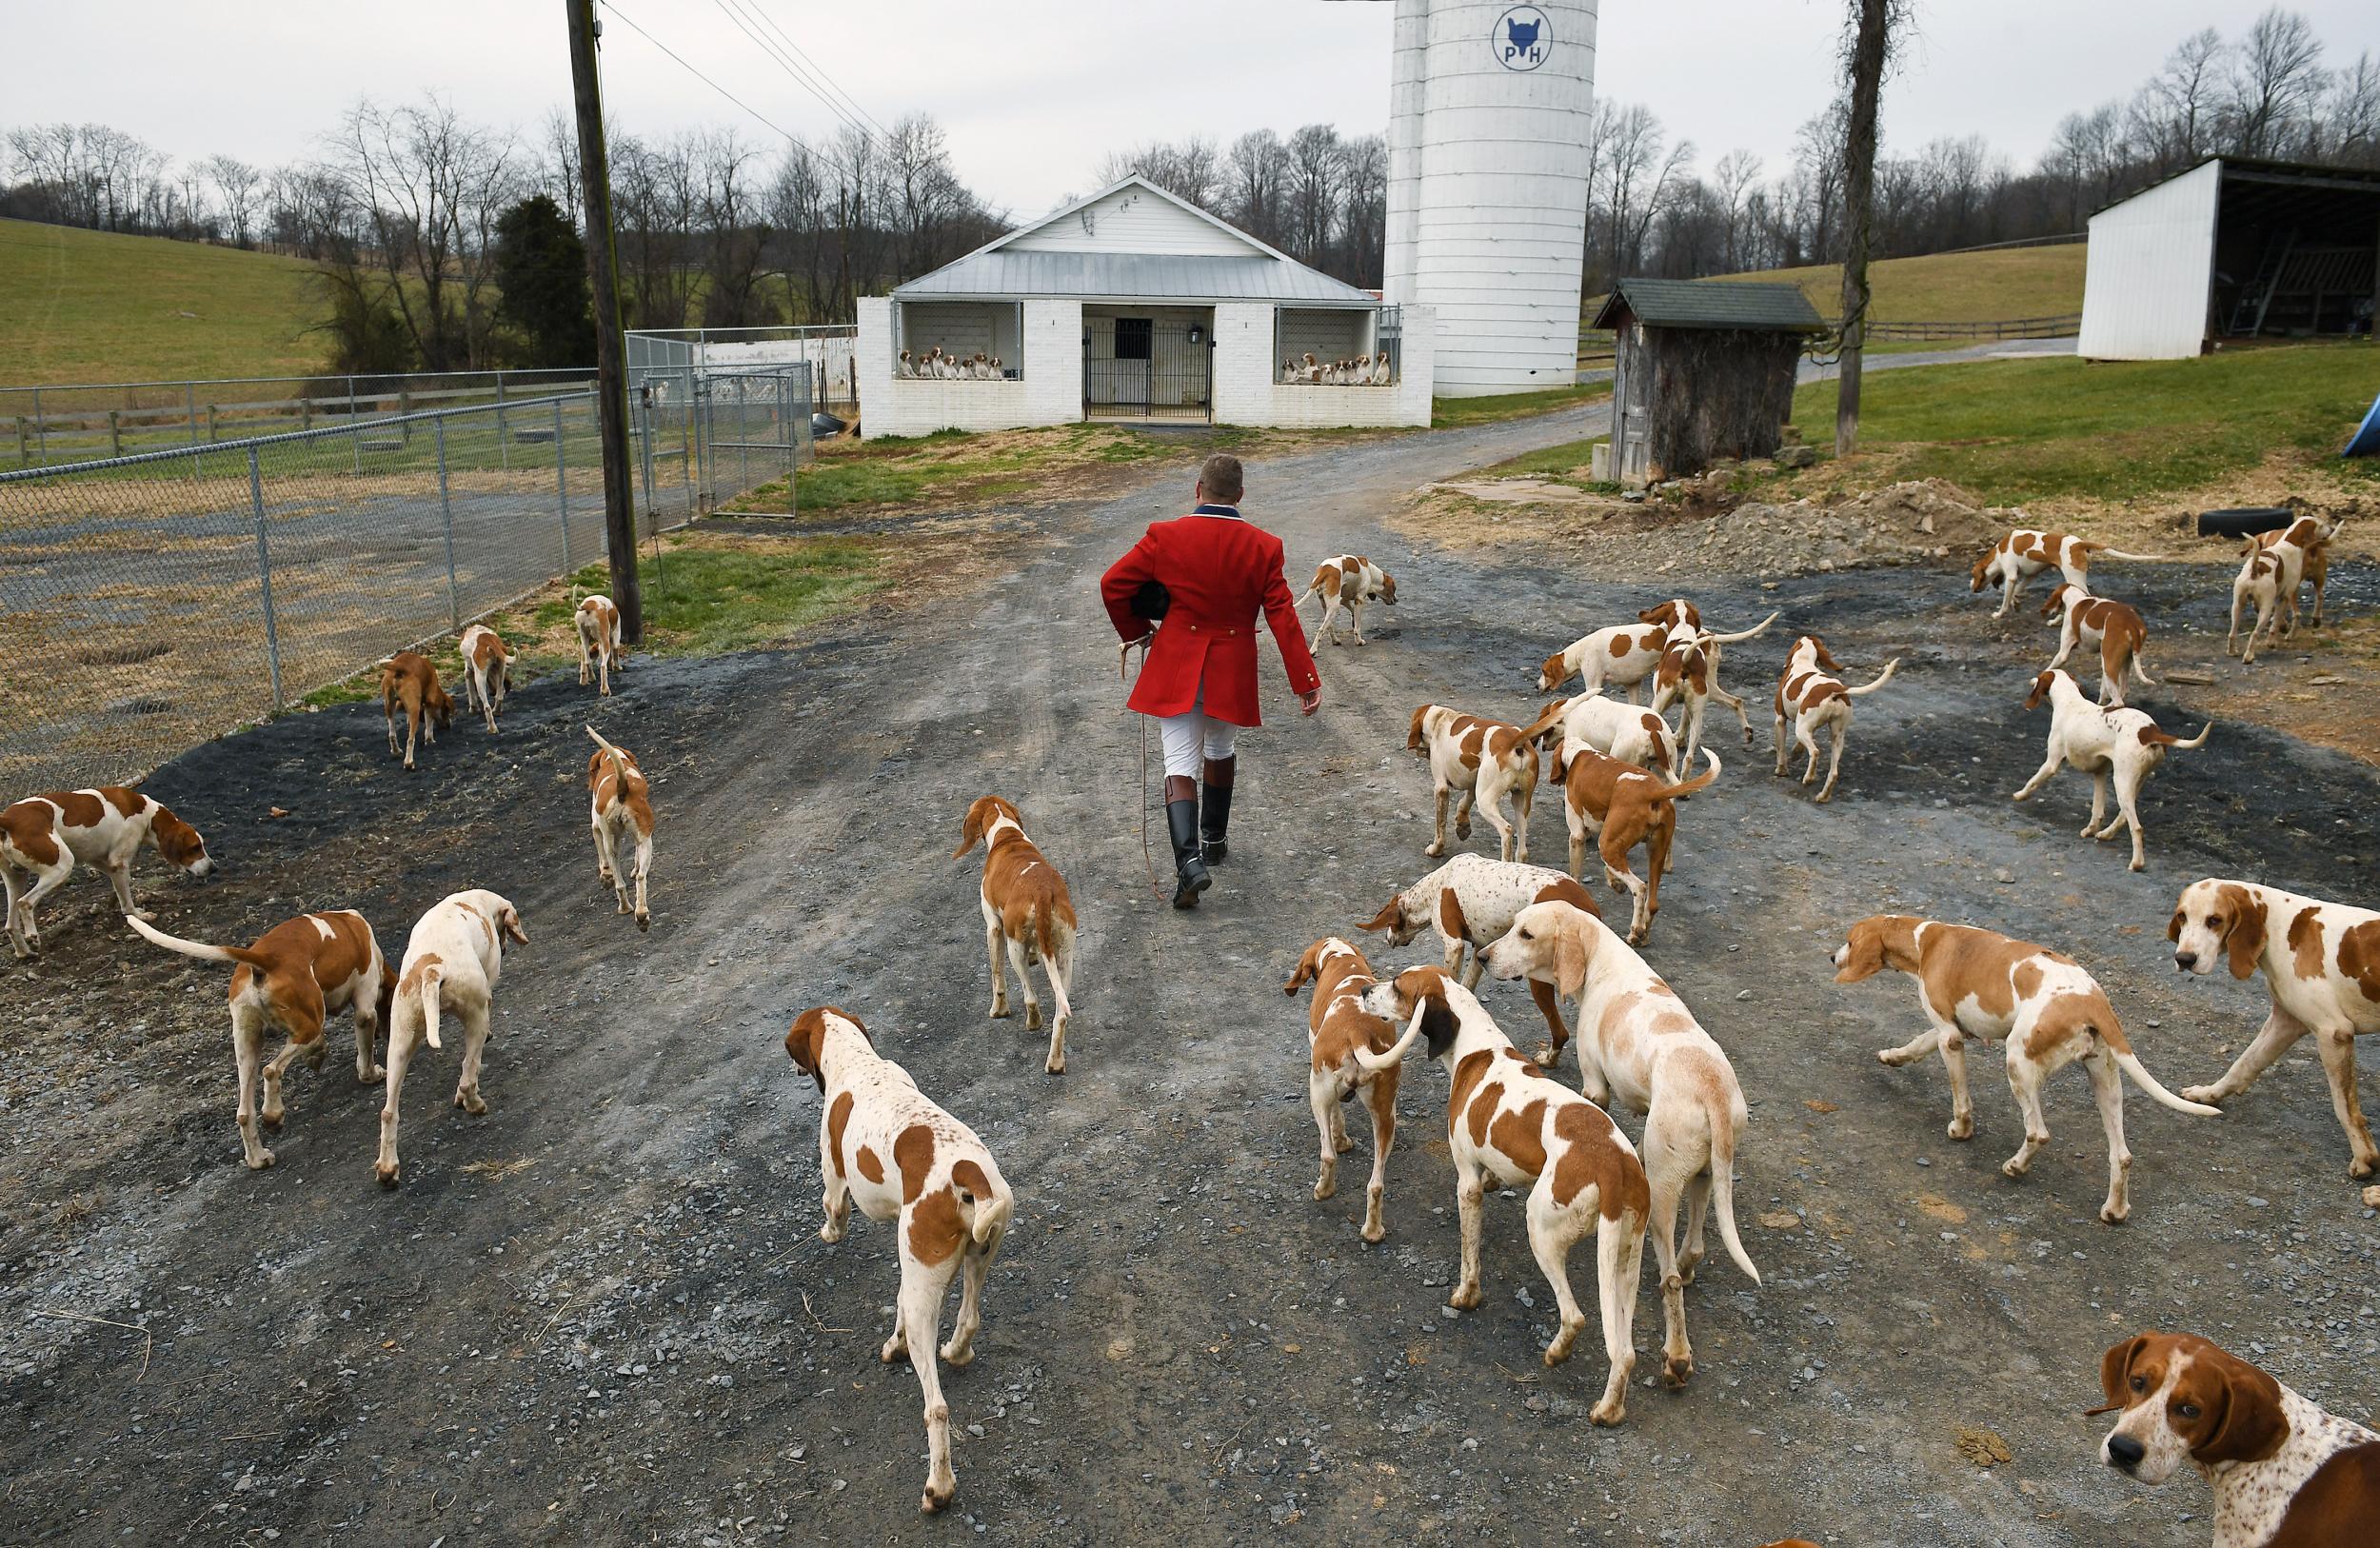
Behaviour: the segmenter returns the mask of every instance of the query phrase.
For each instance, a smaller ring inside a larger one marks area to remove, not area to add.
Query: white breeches
[[[1202,693],[1188,712],[1160,718],[1165,775],[1198,779],[1201,773],[1201,760],[1222,760],[1234,757],[1238,726],[1213,718],[1202,712]]]

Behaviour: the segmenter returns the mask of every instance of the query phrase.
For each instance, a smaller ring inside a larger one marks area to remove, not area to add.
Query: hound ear
[[[1446,1002],[1444,980],[1435,982],[1430,991],[1425,994],[1421,1016],[1421,1028],[1429,1055],[1433,1059],[1440,1058],[1452,1044],[1459,1031],[1459,1022]]]
[[[2230,970],[2235,979],[2245,980],[2252,976],[2265,948],[2268,912],[2265,903],[2238,885],[2228,885],[2222,891],[2231,914],[2224,940]]]
[[[1408,750],[1420,750],[1423,745],[1424,721],[1432,705],[1425,704],[1415,710],[1411,719],[1407,744]]]
[[[785,1040],[785,1046],[790,1058],[801,1072],[811,1077],[823,1094],[824,1087],[821,1060],[824,1031],[824,1010],[818,1008],[803,1011],[792,1023]]]
[[[517,909],[508,904],[502,912],[499,923],[504,934],[517,943],[526,945],[530,942],[522,926]]]
[[[1556,934],[1556,986],[1562,995],[1574,997],[1582,993],[1589,959],[1588,939],[1591,933],[1585,922],[1584,911],[1580,911],[1580,918],[1561,917]]]
[[[2186,917],[2183,910],[2178,906],[2170,919],[2166,934],[2169,942],[2177,943]]]
[[[2102,1413],[2123,1407],[2131,1365],[2139,1351],[2149,1341],[2149,1334],[2136,1335],[2111,1347],[2103,1355],[2100,1370],[2101,1388],[2108,1406],[2090,1412]]]
[[[2222,1351],[2212,1351],[2219,1356],[2225,1399],[2223,1410],[2203,1442],[2190,1453],[2194,1459],[2206,1463],[2256,1460],[2271,1456],[2289,1433],[2289,1424],[2283,1413],[2279,1384],[2266,1372]]]
[[[980,799],[970,805],[963,822],[962,843],[952,853],[951,858],[962,858],[981,842],[985,824],[984,803]]]
[[[2053,674],[2050,671],[2041,671],[2036,676],[2022,707],[2029,710],[2038,707],[2053,682]]]
[[[1816,662],[1830,670],[1840,670],[1840,664],[1832,655],[1824,641],[1818,636],[1813,635],[1809,637],[1815,648],[1815,654]]]
[[[1323,947],[1322,941],[1317,941],[1306,949],[1291,977],[1284,986],[1284,994],[1294,997],[1299,988],[1312,980],[1319,964],[1319,959]]]
[[[1562,682],[1568,675],[1564,654],[1558,652],[1546,658],[1541,665],[1540,674],[1540,686],[1549,690]]]
[[[1837,983],[1859,982],[1875,976],[1884,966],[1883,931],[1877,920],[1872,917],[1857,922],[1851,927],[1847,939],[1847,955],[1835,979]]]
[[[1996,550],[1989,550],[1973,564],[1972,574],[1971,593],[1979,592],[1985,585],[1987,572]]]
[[[2063,585],[2053,589],[2040,610],[2040,616],[2046,619],[2058,610],[2061,605],[2068,587]]]

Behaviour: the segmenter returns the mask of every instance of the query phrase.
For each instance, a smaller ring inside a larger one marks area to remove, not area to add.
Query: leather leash
[[[1155,871],[1148,832],[1147,770],[1150,716],[1138,715],[1140,724],[1140,770],[1136,792],[1145,875],[1154,898],[1162,899],[1167,895]],[[1137,646],[1142,650],[1144,666],[1148,647],[1156,633],[1153,627],[1148,634],[1136,641],[1123,643],[1119,649],[1119,682],[1129,682],[1128,665],[1131,651]]]

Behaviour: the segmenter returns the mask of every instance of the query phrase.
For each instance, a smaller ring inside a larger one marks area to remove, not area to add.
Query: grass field
[[[2086,247],[2077,243],[2061,246],[1889,259],[1871,265],[1872,318],[1882,323],[1976,322],[2067,315],[2081,310]],[[1841,266],[1830,265],[1721,276],[1730,280],[1795,283],[1824,316],[1841,312]]]
[[[290,258],[224,248],[0,219],[0,385],[306,374],[322,369],[324,341],[307,333],[322,309],[307,264]]]
[[[2067,356],[1895,369],[1867,382],[1861,425],[1861,460],[1885,466],[1894,478],[1945,477],[1993,505],[2071,496],[2120,500],[2206,488],[2267,466],[2271,459],[2357,481],[2380,479],[2370,462],[2339,463],[2336,454],[2380,387],[2380,352],[2362,343],[2248,350],[2172,362],[2090,363]],[[1815,443],[1830,440],[1837,389],[1832,382],[1805,386],[1795,395],[1795,421]]]

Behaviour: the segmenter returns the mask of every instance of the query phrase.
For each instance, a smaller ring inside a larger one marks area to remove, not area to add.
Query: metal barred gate
[[[1086,318],[1083,339],[1083,410],[1086,418],[1137,418],[1207,422],[1212,418],[1212,327],[1206,325],[1120,316]]]

